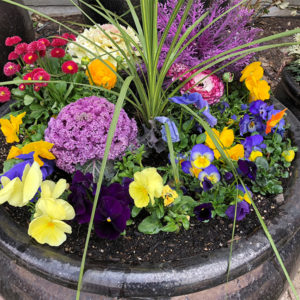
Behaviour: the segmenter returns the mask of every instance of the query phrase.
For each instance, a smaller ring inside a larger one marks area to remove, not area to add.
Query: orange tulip
[[[274,115],[272,115],[271,119],[267,121],[266,134],[270,133],[272,128],[278,124],[283,117],[287,108],[285,108],[285,109],[281,111]]]

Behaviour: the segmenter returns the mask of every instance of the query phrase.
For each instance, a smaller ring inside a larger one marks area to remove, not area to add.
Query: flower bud
[[[232,82],[234,78],[234,74],[230,72],[227,72],[223,74],[223,81],[228,83]]]
[[[84,65],[88,65],[90,62],[90,58],[86,56],[81,59],[81,64]]]
[[[288,162],[292,162],[295,156],[295,151],[293,150],[286,150],[282,152],[282,157],[284,157],[285,161]]]

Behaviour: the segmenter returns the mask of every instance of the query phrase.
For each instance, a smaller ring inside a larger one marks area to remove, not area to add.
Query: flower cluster
[[[52,151],[57,158],[56,165],[67,172],[71,173],[75,171],[77,163],[81,165],[92,159],[103,159],[107,136],[115,107],[112,103],[108,102],[105,98],[93,97],[88,97],[79,100],[64,107],[56,118],[51,118],[49,122],[48,127],[45,131],[45,140],[54,144]],[[134,120],[131,121],[123,109],[120,114],[109,155],[109,159],[115,159],[121,156],[130,145],[137,146],[137,126]]]
[[[134,50],[130,53],[121,32],[114,25],[110,24],[106,24],[102,25],[96,25],[85,30],[76,40],[77,44],[71,43],[68,46],[68,51],[77,63],[81,63],[82,59],[87,57],[93,59],[98,56],[116,66],[116,60],[120,58],[122,60],[122,64],[125,66],[127,65],[125,59],[124,61],[124,56],[128,57],[132,55],[139,55],[138,51],[134,51]],[[136,44],[139,44],[139,41],[132,28],[131,27],[125,28],[124,26],[120,25],[123,31],[127,34],[134,40]],[[134,49],[133,44],[131,49]],[[111,39],[106,36],[109,35]],[[95,43],[96,45],[92,44]]]
[[[242,75],[240,79],[241,82],[244,81],[246,86],[250,92],[249,100],[251,101],[260,100],[266,100],[270,98],[270,93],[269,95],[270,87],[266,81],[262,79],[264,70],[261,66],[261,62],[254,62],[249,65],[242,71]]]

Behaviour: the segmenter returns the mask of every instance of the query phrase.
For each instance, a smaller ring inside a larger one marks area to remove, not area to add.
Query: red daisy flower
[[[4,74],[9,77],[9,76],[13,76],[14,75],[18,72],[20,71],[20,65],[10,62],[9,62],[5,64],[3,70]]]
[[[6,38],[5,43],[6,46],[12,46],[21,42],[23,40],[18,36],[14,36]]]
[[[49,81],[51,77],[49,76],[51,75],[44,70],[40,70],[42,71],[39,71],[34,74],[33,75],[33,80],[48,81]],[[48,85],[48,83],[46,82],[42,82],[40,83],[35,83],[35,86],[44,87]]]
[[[51,43],[51,46],[54,47],[58,47],[66,45],[68,42],[68,41],[63,39],[59,36],[56,37],[58,38],[53,39]]]
[[[37,92],[41,89],[41,86],[35,85],[34,87],[34,91]]]
[[[30,80],[28,81],[33,80],[33,76],[32,72],[30,73],[28,73],[23,76],[23,80]],[[26,85],[30,85],[33,83],[23,83]]]
[[[38,53],[40,57],[44,57],[46,54],[46,50],[42,50],[38,52]]]
[[[37,41],[32,41],[34,42],[29,43],[27,47],[27,52],[31,53],[35,53],[33,52],[37,51]]]
[[[50,46],[50,41],[49,40],[45,38],[42,38],[38,40],[39,43],[43,43],[46,47]]]
[[[27,52],[27,50],[28,44],[26,43],[22,43],[18,44],[15,48],[14,52],[19,55],[21,55]]]
[[[38,58],[38,55],[35,53],[28,53],[23,56],[23,60],[24,60],[26,64],[34,64]]]
[[[0,103],[3,103],[9,101],[10,99],[11,94],[10,91],[7,87],[0,87]]]
[[[62,36],[64,39],[76,41],[76,36],[74,34],[64,33]]]
[[[74,74],[78,72],[78,65],[73,61],[67,61],[62,64],[62,71],[67,74]]]
[[[22,91],[26,89],[26,85],[23,83],[18,86],[19,90],[20,90]]]
[[[17,60],[19,56],[18,54],[13,51],[14,52],[9,53],[8,58],[8,60]]]
[[[50,54],[52,55],[50,56],[57,58],[61,58],[65,56],[65,50],[61,48],[55,48],[53,49],[52,49]]]

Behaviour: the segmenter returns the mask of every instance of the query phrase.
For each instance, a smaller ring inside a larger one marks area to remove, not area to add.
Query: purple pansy
[[[211,219],[212,215],[213,206],[212,203],[204,203],[194,208],[194,212],[197,219],[202,222]]]
[[[198,108],[200,100],[204,100],[203,99],[200,93],[192,93],[190,94],[185,94],[181,96],[176,96],[169,99],[171,102],[179,104],[183,104],[187,105],[192,104],[196,105]]]
[[[214,152],[208,147],[202,144],[198,144],[194,146],[191,151],[191,163],[197,168],[202,169],[208,167],[213,160],[214,158]]]
[[[268,113],[274,109],[273,105],[269,106],[265,102],[261,100],[257,100],[257,101],[252,102],[249,107],[249,111],[254,115],[258,115],[264,120],[266,120],[268,116]]]
[[[241,109],[243,110],[247,110],[248,109],[248,105],[246,104],[241,104]]]
[[[224,178],[226,182],[230,184],[231,183],[232,183],[234,179],[234,175],[230,172],[226,172],[224,175]]]
[[[239,122],[240,128],[240,134],[242,137],[245,133],[249,132],[251,133],[256,131],[261,133],[265,130],[265,126],[262,121],[262,118],[259,116],[250,117],[248,114],[245,114],[240,120],[240,124]]]
[[[17,177],[22,178],[24,169],[27,164],[28,164],[32,165],[34,161],[33,156],[34,152],[30,152],[29,154],[22,154],[16,157],[24,161],[13,166],[10,170],[3,174],[0,178],[3,176],[7,177],[11,180]],[[42,173],[43,179],[44,180],[53,173],[55,164],[54,160],[50,160],[43,158],[40,159],[44,162],[44,165],[40,168]]]
[[[214,165],[210,165],[201,172],[199,174],[198,178],[200,181],[200,185],[203,187],[204,191],[207,191],[207,188],[211,189],[213,185],[220,181],[220,174],[218,170]],[[208,185],[207,179],[211,184],[211,186],[209,183]]]
[[[238,163],[239,169],[243,175],[247,177],[251,180],[256,180],[256,176],[257,168],[256,164],[254,162],[246,160],[238,160]]]
[[[165,124],[167,123],[169,127],[171,138],[173,143],[181,141],[180,140],[178,130],[174,122],[169,119],[169,118],[161,116],[162,117],[157,117],[154,119],[163,124]],[[161,130],[162,138],[165,142],[167,142],[167,138],[165,126],[163,126]]]
[[[68,201],[71,203],[74,208],[76,215],[76,219],[79,224],[84,224],[89,222],[91,214],[96,187],[96,185],[93,181],[93,177],[91,173],[84,174],[80,171],[77,170],[74,175],[72,181],[70,188],[71,193],[68,197]]]
[[[266,146],[263,142],[263,136],[258,134],[252,136],[246,137],[245,141],[242,143],[244,147],[245,153],[245,157],[248,158],[253,150],[262,151],[260,150],[266,148]]]
[[[248,203],[247,202],[243,200],[243,201],[237,203],[236,218],[237,221],[241,221],[250,211],[250,207]],[[227,209],[225,213],[228,217],[228,218],[233,220],[235,215],[235,205],[230,205]]]
[[[114,191],[111,195],[107,195],[100,197],[98,206],[95,214],[94,225],[94,229],[96,234],[101,238],[113,240],[119,237],[121,233],[125,230],[127,221],[130,217],[130,209],[123,199],[119,199],[117,195],[118,193],[114,194]]]

